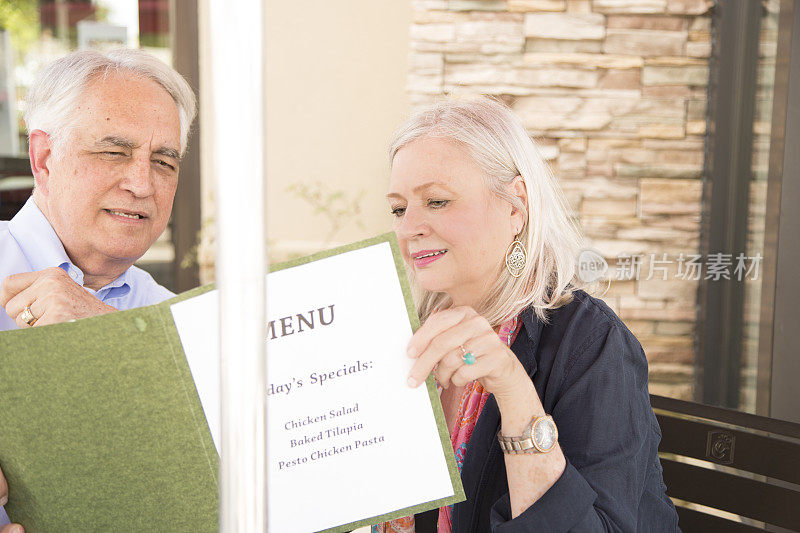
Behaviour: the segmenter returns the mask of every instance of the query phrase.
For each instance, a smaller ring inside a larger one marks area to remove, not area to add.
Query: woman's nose
[[[396,229],[396,231],[400,237],[408,239],[425,236],[430,233],[430,228],[422,210],[414,208],[408,207],[403,215],[399,220],[399,224]]]

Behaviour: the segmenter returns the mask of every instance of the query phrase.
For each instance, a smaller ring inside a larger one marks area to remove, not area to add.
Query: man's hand
[[[3,475],[2,470],[0,470],[0,506],[5,505],[8,499],[8,486],[6,481]],[[0,533],[24,533],[23,527],[18,524],[8,524],[0,528]]]
[[[0,506],[6,505],[8,498],[8,486],[1,469],[0,472]]]
[[[113,312],[117,309],[105,304],[71,279],[61,268],[53,267],[43,270],[34,272],[15,274],[4,279],[0,288],[0,304],[20,328],[58,323]],[[23,311],[29,306],[35,322],[30,324],[24,320]]]

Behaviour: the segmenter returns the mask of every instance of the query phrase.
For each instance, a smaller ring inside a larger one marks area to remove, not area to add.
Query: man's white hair
[[[104,53],[88,50],[74,52],[53,62],[40,72],[29,92],[24,118],[28,132],[41,129],[50,136],[54,144],[53,149],[57,150],[67,137],[75,114],[75,109],[88,85],[97,78],[119,72],[128,73],[156,82],[172,97],[178,109],[180,124],[180,154],[185,151],[191,125],[196,113],[196,100],[193,91],[184,78],[173,69],[148,53],[134,49],[119,49]]]

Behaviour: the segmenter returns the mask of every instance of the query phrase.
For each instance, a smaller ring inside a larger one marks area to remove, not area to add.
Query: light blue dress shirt
[[[60,240],[50,224],[31,197],[11,221],[0,221],[0,284],[8,276],[12,274],[37,271],[52,267],[60,267],[78,284],[83,285],[83,272],[71,262]],[[124,310],[158,303],[175,295],[154,281],[150,274],[133,265],[115,280],[97,291],[84,287],[89,292],[108,305],[120,310]],[[18,328],[15,323],[0,307],[0,331]],[[8,523],[8,519],[4,510],[0,506],[0,526]]]

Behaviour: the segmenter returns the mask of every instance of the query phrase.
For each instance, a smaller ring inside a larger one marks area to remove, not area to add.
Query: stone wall
[[[413,104],[423,104],[445,94],[490,94],[504,99],[520,116],[550,162],[585,233],[587,245],[599,251],[609,263],[610,288],[603,297],[640,339],[650,362],[652,392],[691,399],[693,391],[697,292],[699,281],[686,275],[692,254],[698,254],[706,122],[706,103],[709,68],[712,1],[692,0],[413,0],[414,15],[410,33],[409,90]]]

